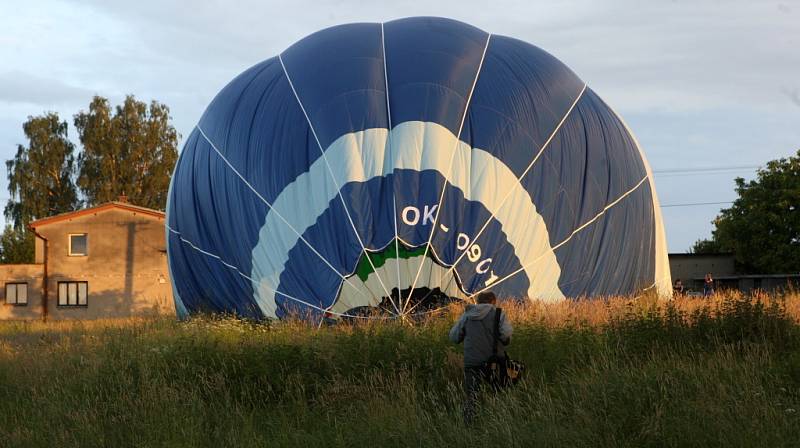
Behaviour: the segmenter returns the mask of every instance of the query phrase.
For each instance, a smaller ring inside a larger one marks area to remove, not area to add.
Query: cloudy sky
[[[733,177],[753,177],[755,167],[775,158],[788,156],[800,149],[800,0],[650,1],[601,1],[563,0],[558,2],[514,1],[321,1],[295,0],[288,2],[253,1],[87,0],[0,0],[0,159],[11,159],[18,144],[25,142],[21,127],[27,116],[53,110],[69,121],[96,93],[110,98],[115,105],[129,92],[144,100],[156,99],[170,106],[176,129],[187,136],[211,99],[229,80],[249,66],[274,55],[302,37],[327,26],[356,21],[380,22],[413,15],[445,16],[471,23],[489,32],[516,37],[542,47],[566,63],[625,118],[638,137],[655,172],[660,201],[665,205],[734,200]],[[665,207],[664,214],[670,251],[686,251],[697,238],[710,236],[711,221],[722,205]],[[0,178],[0,200],[8,198],[5,175]],[[670,171],[715,168],[695,173]],[[78,141],[73,127],[69,136]]]

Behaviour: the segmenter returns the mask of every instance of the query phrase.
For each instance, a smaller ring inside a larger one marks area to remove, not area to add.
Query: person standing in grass
[[[703,294],[705,298],[706,297],[714,295],[714,280],[711,274],[712,273],[707,273],[704,280]]]
[[[684,296],[685,289],[681,279],[679,277],[675,282],[673,286],[673,291],[675,296],[680,297]]]
[[[449,332],[449,337],[452,342],[458,344],[464,342],[464,391],[465,395],[464,410],[464,419],[467,424],[471,423],[475,415],[479,391],[486,378],[485,366],[495,352],[494,343],[494,326],[496,318],[495,314],[498,310],[496,306],[497,299],[493,292],[483,292],[476,297],[476,304],[467,305],[465,311]],[[505,346],[510,344],[513,328],[505,313],[499,310],[499,341],[496,348],[496,356],[505,357]]]

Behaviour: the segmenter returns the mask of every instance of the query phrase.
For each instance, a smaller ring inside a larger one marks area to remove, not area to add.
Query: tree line
[[[69,124],[53,111],[36,116],[29,116],[22,126],[28,145],[18,144],[15,156],[6,162],[10,197],[4,209],[7,224],[0,240],[0,263],[31,263],[34,257],[34,236],[27,226],[33,221],[54,215],[113,201],[123,194],[135,205],[161,210],[165,209],[170,176],[178,156],[177,145],[180,137],[172,124],[168,106],[154,100],[147,104],[128,94],[122,104],[112,107],[106,97],[94,96],[87,110],[82,110],[73,116],[73,123],[82,149],[76,155],[76,145],[69,139]]]
[[[800,149],[795,156],[769,161],[764,168],[758,170],[756,178],[748,182],[739,176],[734,180],[738,197],[729,208],[723,209],[715,219],[711,238],[698,240],[691,250],[695,253],[734,253],[738,272],[746,274],[800,273]]]

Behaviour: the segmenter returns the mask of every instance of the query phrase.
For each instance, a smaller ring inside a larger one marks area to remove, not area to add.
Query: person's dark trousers
[[[476,367],[465,367],[464,370],[464,408],[463,412],[464,416],[464,420],[467,425],[471,424],[476,414],[480,389],[483,379],[483,375],[481,369]]]

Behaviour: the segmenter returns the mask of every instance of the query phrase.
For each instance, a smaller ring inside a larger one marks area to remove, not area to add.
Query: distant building
[[[730,277],[736,274],[734,255],[729,253],[711,254],[677,253],[672,253],[668,255],[672,280],[674,283],[677,279],[681,279],[685,288],[697,291],[702,291],[704,278],[707,273],[711,273],[716,280],[722,277]],[[724,286],[718,283],[718,287]]]
[[[668,254],[672,280],[681,279],[686,288],[695,291],[702,291],[704,278],[707,273],[711,273],[717,289],[737,289],[743,292],[749,292],[756,289],[770,291],[800,286],[800,273],[775,274],[771,275],[742,275],[737,272],[734,255],[729,253],[705,254],[683,253]]]
[[[85,319],[114,318],[175,313],[166,258],[164,213],[120,201],[45,218],[31,223],[30,227],[35,233],[35,264],[0,265],[0,282],[3,305],[0,309],[0,319]]]

